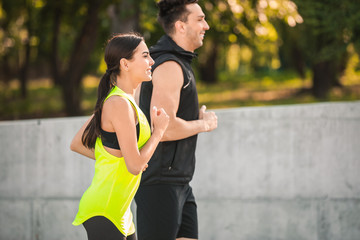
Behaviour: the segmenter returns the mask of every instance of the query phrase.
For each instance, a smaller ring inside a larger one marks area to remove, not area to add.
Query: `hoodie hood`
[[[164,54],[165,53],[170,53],[175,55],[191,63],[192,59],[198,56],[196,55],[198,54],[188,51],[187,51],[182,48],[175,43],[168,35],[163,35],[158,41],[156,45],[152,46],[149,50],[152,58],[155,59],[160,55]]]

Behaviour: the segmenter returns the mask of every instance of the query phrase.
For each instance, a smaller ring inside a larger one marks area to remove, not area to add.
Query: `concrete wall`
[[[217,110],[219,125],[218,129],[211,133],[204,133],[199,136],[197,155],[197,168],[192,184],[198,204],[200,239],[207,240],[233,239],[248,240],[360,240],[360,101],[350,103],[333,103]],[[82,227],[73,227],[71,223],[75,215],[80,197],[92,179],[94,162],[71,152],[69,146],[71,139],[86,118],[74,118],[48,119],[6,122],[0,122],[0,240],[27,240],[34,239],[47,240],[86,239],[86,234]]]

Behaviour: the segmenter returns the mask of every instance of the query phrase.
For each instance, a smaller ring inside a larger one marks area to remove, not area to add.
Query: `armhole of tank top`
[[[136,103],[134,103],[129,99],[125,97],[130,103],[132,107],[135,111],[138,123],[139,125],[139,113],[137,108],[135,104]]]
[[[137,143],[139,143],[140,139],[141,127],[140,120],[140,116],[139,116],[140,114],[137,107],[135,103],[133,103],[130,99],[125,96],[119,95],[120,96],[121,96],[128,100],[130,103],[133,109],[135,110],[137,121],[136,127],[139,126],[138,138]]]
[[[132,106],[135,111],[137,119],[136,130],[137,128],[137,141],[138,147],[141,140],[142,127],[140,121],[140,113],[138,108],[129,98],[128,100]]]
[[[175,62],[181,67],[183,75],[183,79],[185,80],[185,76],[187,76],[186,70],[185,66],[181,62],[178,57],[175,56],[171,54],[167,55],[163,55],[168,57],[168,59],[165,59],[165,61],[160,62],[155,68],[164,63],[168,61],[172,61]],[[183,82],[182,89],[185,89],[190,83],[190,78],[189,81],[187,83]]]
[[[174,59],[177,59],[172,61],[174,61],[178,64],[179,64],[182,70],[183,76],[183,82],[182,89],[185,89],[188,85],[189,87],[190,82],[190,79],[188,79],[187,75],[186,69],[183,63],[177,58]],[[185,83],[185,79],[187,79],[189,80],[189,81]]]
[[[135,111],[136,116],[138,123],[139,124],[140,124],[139,115],[138,109],[137,109],[136,105],[133,105],[136,103],[134,103],[126,96],[121,93],[115,93],[111,94],[112,95],[106,97],[103,103],[104,104],[108,98],[110,98],[112,96],[116,95],[121,97],[125,99],[130,102],[130,103],[132,107]],[[141,131],[140,128],[139,126],[139,131]]]

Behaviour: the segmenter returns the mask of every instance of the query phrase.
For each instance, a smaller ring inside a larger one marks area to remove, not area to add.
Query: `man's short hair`
[[[175,32],[174,31],[175,22],[179,20],[185,22],[187,21],[187,18],[190,13],[186,8],[186,5],[196,3],[199,1],[197,0],[161,0],[157,3],[158,9],[159,7],[158,20],[159,22],[162,26],[166,34],[170,35]]]

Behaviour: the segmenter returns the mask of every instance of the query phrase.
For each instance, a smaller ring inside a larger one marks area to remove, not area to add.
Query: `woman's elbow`
[[[131,166],[127,167],[128,172],[135,176],[139,175],[143,170],[144,168],[140,166]]]
[[[138,168],[134,168],[132,169],[128,169],[129,173],[130,173],[135,176],[139,175],[142,171],[143,170]]]
[[[74,147],[73,143],[70,144],[70,149],[71,151],[75,151],[75,145]]]
[[[70,145],[70,150],[74,152],[78,152],[79,150],[79,144],[75,141],[73,140]]]

